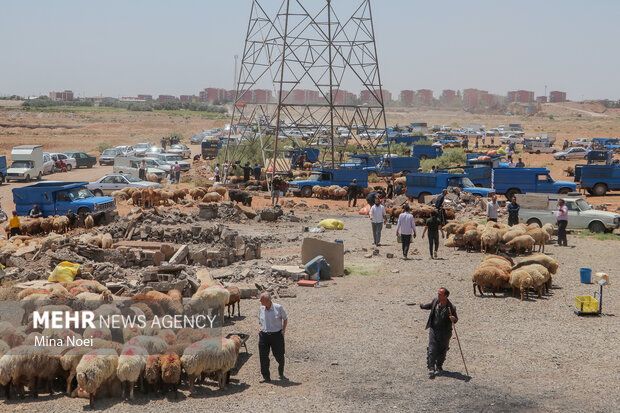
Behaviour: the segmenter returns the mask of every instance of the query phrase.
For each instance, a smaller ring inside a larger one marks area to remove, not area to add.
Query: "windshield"
[[[140,182],[141,180],[137,177],[135,175],[129,174],[124,174],[126,175],[122,175],[128,180],[126,181],[133,182]]]
[[[578,199],[576,202],[577,205],[581,211],[583,211],[590,210],[591,208],[589,204],[582,199]]]
[[[89,198],[94,196],[93,195],[87,188],[83,187],[84,188],[75,188],[69,191],[68,194],[72,202],[73,201]]]
[[[139,143],[135,145],[136,150],[137,149],[146,149],[150,147],[151,145],[147,143]]]
[[[467,177],[463,177],[462,179],[461,177],[461,184],[462,184],[464,188],[474,188],[475,186],[472,181],[468,178]]]
[[[172,144],[171,149],[181,149],[181,150],[185,149],[184,146],[180,145],[173,145]]]
[[[309,180],[313,180],[317,181],[320,180],[321,176],[322,175],[318,172],[314,173],[313,173],[306,179]]]
[[[33,164],[32,161],[16,161],[12,163],[11,168],[31,168]]]
[[[103,151],[102,155],[116,155],[116,153],[117,153],[115,149],[107,149]]]
[[[183,161],[183,158],[181,156],[177,155],[173,155],[171,156],[167,156],[166,159],[168,161]]]

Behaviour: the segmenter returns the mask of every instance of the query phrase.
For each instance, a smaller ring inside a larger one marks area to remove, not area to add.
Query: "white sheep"
[[[23,383],[28,383],[36,378],[42,367],[42,358],[46,356],[48,349],[41,347],[26,345],[21,345],[11,349],[0,358],[0,385],[6,386],[12,383],[19,393],[23,394]],[[34,393],[36,396],[36,387]]]
[[[71,349],[64,354],[60,357],[60,361],[61,365],[64,370],[69,372],[66,382],[67,386],[66,389],[66,393],[69,397],[71,394],[71,386],[72,382],[76,375],[76,370],[79,363],[83,355],[93,350],[89,347],[76,347]]]
[[[7,353],[10,349],[9,345],[5,342],[2,340],[0,340],[0,357]]]
[[[494,228],[490,227],[484,230],[481,235],[481,249],[486,253],[491,252],[496,252],[500,239],[498,231]]]
[[[147,350],[139,346],[133,346],[125,346],[119,358],[116,373],[118,378],[122,384],[122,394],[125,395],[128,384],[129,388],[129,398],[134,399],[134,387],[139,378],[143,376],[146,365],[146,360],[148,356]]]
[[[546,267],[540,264],[531,264],[520,267],[519,270],[525,271],[531,276],[532,280],[532,288],[538,292],[538,297],[541,298],[543,291],[548,285],[548,281],[551,279],[550,274]]]
[[[166,343],[162,338],[154,336],[148,336],[143,335],[134,337],[125,344],[132,346],[140,346],[146,349],[149,355],[153,355],[157,354],[160,355],[164,353],[168,347]]]
[[[520,295],[521,300],[524,300],[524,294],[526,298],[529,298],[529,289],[533,284],[532,278],[528,272],[519,269],[510,273],[510,284],[512,288],[512,292],[514,297],[516,289],[519,289]]]
[[[204,289],[200,289],[194,294],[190,300],[184,307],[184,312],[186,315],[201,314],[209,314],[210,310],[217,309],[221,315],[221,321],[223,326],[224,309],[229,300],[230,294],[228,290],[220,286],[213,286]]]
[[[234,340],[222,339],[205,339],[192,344],[187,347],[181,357],[181,363],[188,376],[188,380],[190,385],[190,392],[194,393],[194,383],[201,374],[215,372],[217,376],[220,388],[224,388],[228,371],[232,369],[236,363],[237,355]]]
[[[475,229],[471,229],[464,233],[464,244],[468,253],[472,249],[476,249],[480,246],[481,236],[481,231]]]
[[[86,328],[83,335],[84,338],[98,338],[106,340],[112,340],[112,333],[110,329],[104,325],[100,327],[94,327],[96,328],[88,327]]]
[[[539,247],[539,252],[543,252],[544,254],[544,249],[545,243],[549,241],[550,239],[548,232],[541,228],[537,228],[535,229],[527,230],[526,235],[530,235],[535,241],[535,246],[538,245]]]
[[[94,409],[94,400],[96,392],[103,383],[111,379],[115,376],[119,357],[115,350],[109,349],[99,349],[88,352],[84,355],[80,361],[76,369],[76,374],[79,386],[89,394],[90,403],[90,407]]]
[[[546,231],[549,235],[550,239],[553,235],[554,231],[554,227],[552,224],[548,223],[547,223],[543,225],[542,229]]]
[[[522,250],[529,252],[531,255],[535,242],[534,238],[528,235],[521,235],[516,237],[507,243],[507,245],[513,248],[517,254]]]

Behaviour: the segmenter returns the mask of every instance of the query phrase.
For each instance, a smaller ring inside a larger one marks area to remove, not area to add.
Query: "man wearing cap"
[[[271,301],[271,296],[269,292],[263,292],[260,297],[261,306],[259,310],[259,342],[258,344],[262,378],[259,383],[266,383],[271,382],[269,366],[270,366],[269,351],[271,351],[278,364],[278,371],[280,380],[288,380],[284,375],[284,369],[285,361],[284,357],[285,351],[285,345],[284,338],[288,320],[288,316],[281,305]]]

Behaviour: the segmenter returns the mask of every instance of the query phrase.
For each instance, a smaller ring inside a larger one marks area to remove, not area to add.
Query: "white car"
[[[62,153],[50,153],[51,157],[54,162],[55,162],[59,160],[64,162],[67,166],[67,171],[71,171],[74,167],[75,169],[78,161],[74,158],[68,157],[66,154]]]
[[[191,156],[191,151],[186,145],[182,144],[175,144],[170,147],[167,152],[180,155],[183,159],[190,158]]]
[[[189,170],[191,165],[188,161],[183,161],[182,157],[178,154],[166,153],[162,153],[158,154],[152,155],[147,155],[149,159],[153,159],[159,162],[164,165],[169,165],[171,168],[177,161],[181,168],[181,171],[185,172]],[[163,167],[159,169],[164,169]]]
[[[151,143],[139,143],[134,146],[135,155],[139,155],[143,154],[151,148],[151,147],[155,145]]]
[[[567,151],[558,152],[553,155],[555,159],[559,160],[580,159],[585,159],[589,151],[585,148],[581,147],[573,147],[566,150]]]
[[[513,134],[509,135],[500,136],[499,139],[500,143],[509,143],[522,144],[524,140],[523,137]]]
[[[108,195],[115,191],[121,190],[126,187],[131,187],[144,188],[153,187],[154,189],[162,187],[159,183],[150,182],[141,180],[132,174],[109,174],[100,178],[96,181],[88,184],[87,187],[95,196],[99,196]]]
[[[42,172],[44,176],[45,175],[50,174],[54,172],[54,166],[55,162],[52,158],[50,153],[44,152],[43,155],[43,168]]]
[[[121,146],[116,146],[118,147],[114,148],[118,150],[120,155],[118,156],[124,156],[126,157],[135,156],[135,151],[133,147],[128,145],[123,145]]]

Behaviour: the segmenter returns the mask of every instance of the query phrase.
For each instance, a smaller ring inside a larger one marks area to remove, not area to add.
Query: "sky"
[[[234,55],[242,55],[252,0],[147,0],[114,0],[86,1],[82,0],[26,1],[0,0],[0,95],[47,95],[50,91],[69,89],[79,96],[134,96],[138,94],[195,94],[207,87],[234,88]],[[477,88],[503,95],[509,90],[534,90],[537,96],[552,90],[566,91],[569,100],[620,98],[618,39],[620,35],[620,0],[523,0],[517,1],[495,0],[443,1],[379,0],[371,2],[382,85],[396,97],[402,89],[432,89],[436,98],[445,89]],[[357,5],[362,0],[331,0],[336,8]],[[309,0],[302,2],[316,8],[323,0]],[[280,4],[281,0],[260,0],[264,3]],[[360,86],[351,84],[350,91],[359,92]]]

